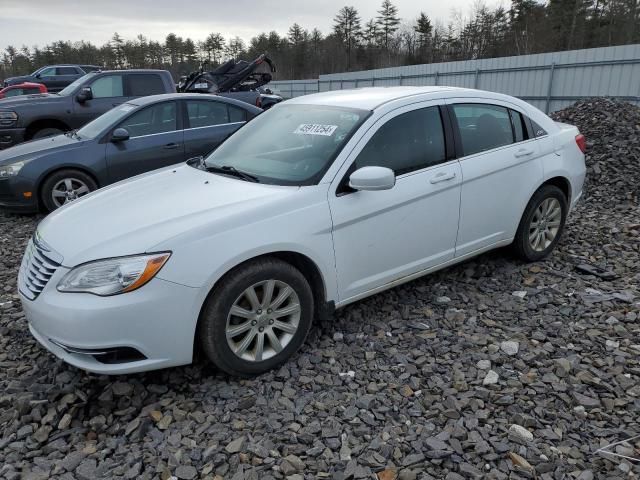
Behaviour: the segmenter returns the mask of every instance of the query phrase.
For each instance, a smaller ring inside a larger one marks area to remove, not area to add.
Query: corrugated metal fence
[[[418,86],[441,85],[481,89],[503,93],[518,97],[547,112],[558,110],[582,98],[605,96],[640,104],[640,44],[609,47],[521,56],[396,67],[373,70],[324,75],[314,80],[286,80],[272,81],[269,86],[275,92],[287,98],[324,91],[375,86],[414,85]]]

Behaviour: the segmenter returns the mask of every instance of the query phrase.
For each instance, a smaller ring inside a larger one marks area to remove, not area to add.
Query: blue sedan
[[[101,187],[138,174],[182,162],[190,158],[205,155],[213,150],[245,123],[261,113],[261,109],[240,101],[213,95],[199,94],[166,94],[139,98],[118,106],[76,131],[71,131],[59,136],[24,143],[0,152],[0,206],[21,211],[54,210],[71,201]]]

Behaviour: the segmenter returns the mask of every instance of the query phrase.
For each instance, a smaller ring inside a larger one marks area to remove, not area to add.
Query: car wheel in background
[[[206,302],[200,317],[197,335],[205,354],[218,368],[232,375],[245,376],[255,375],[273,368],[286,360],[302,345],[311,325],[314,308],[314,302],[311,288],[302,273],[290,264],[274,258],[263,258],[244,264],[228,273],[219,283]]]
[[[533,195],[526,208],[520,223],[513,245],[518,256],[527,261],[536,261],[544,258],[551,253],[560,238],[564,228],[568,208],[567,199],[562,191],[554,185],[543,185]]]
[[[96,183],[91,176],[81,171],[73,169],[64,169],[52,174],[42,183],[41,197],[43,204],[47,211],[52,211],[68,203],[93,191],[98,188]]]
[[[32,139],[39,139],[60,135],[64,133],[64,131],[63,130],[55,128],[46,128],[36,131],[32,137]]]

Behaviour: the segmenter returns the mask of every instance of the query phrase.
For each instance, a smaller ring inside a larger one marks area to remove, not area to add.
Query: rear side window
[[[231,123],[236,122],[243,122],[247,120],[247,118],[246,111],[238,107],[232,106],[233,105],[228,105],[229,116],[229,120]]]
[[[398,175],[421,169],[441,163],[446,159],[444,134],[440,112],[438,107],[428,107],[399,115],[391,119],[378,130],[359,154],[355,162],[355,169],[367,166],[380,166],[390,168]]]
[[[95,80],[91,85],[92,93],[94,98],[123,97],[123,82],[122,75],[106,75],[108,76],[103,76]]]
[[[17,88],[15,89],[11,89],[5,92],[5,97],[19,96],[25,94],[24,90],[21,88]]]
[[[453,104],[453,110],[462,141],[463,153],[466,156],[514,143],[514,135],[510,115],[507,108],[499,106],[473,103],[475,104]]]
[[[533,133],[535,137],[541,137],[547,135],[547,131],[534,121],[532,120],[531,119],[531,124],[533,129]]]
[[[229,123],[229,115],[226,103],[211,101],[187,100],[186,103],[190,128],[194,128],[219,125]]]
[[[136,137],[174,131],[177,129],[176,102],[164,102],[147,107],[135,113],[120,124],[117,128],[126,128],[131,137]]]
[[[163,82],[159,75],[155,74],[131,74],[127,76],[129,87],[129,96],[145,96],[166,93]]]
[[[77,69],[73,67],[57,67],[57,75],[76,75],[80,73],[81,72]]]
[[[100,68],[101,67],[83,65],[85,66],[82,66],[82,70],[87,73],[99,70]]]

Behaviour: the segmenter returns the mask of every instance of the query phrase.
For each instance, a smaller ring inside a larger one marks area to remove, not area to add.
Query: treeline
[[[363,19],[355,7],[345,6],[334,16],[332,32],[325,34],[316,28],[308,30],[294,22],[285,36],[274,31],[259,34],[247,43],[239,37],[225,39],[220,33],[212,33],[204,40],[196,41],[169,33],[162,43],[140,35],[134,40],[126,40],[116,33],[106,45],[96,46],[88,42],[57,41],[43,47],[7,47],[0,62],[0,77],[26,74],[43,65],[58,63],[84,63],[110,68],[161,68],[170,70],[176,78],[205,64],[213,66],[229,58],[251,59],[267,51],[277,66],[276,78],[285,79],[314,78],[320,74],[404,65],[474,59],[626,44],[640,42],[640,0],[550,0],[545,5],[533,0],[512,0],[510,8],[491,8],[479,3],[470,14],[456,13],[446,24],[434,21],[423,11],[415,20],[402,19],[396,6],[389,0],[384,0],[375,18]]]

